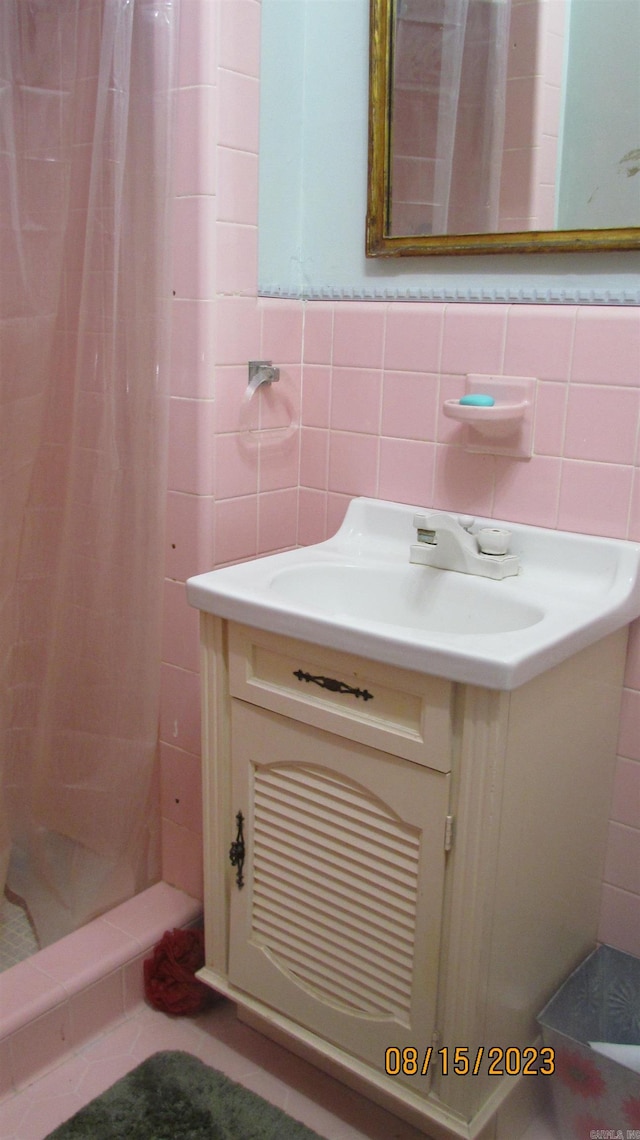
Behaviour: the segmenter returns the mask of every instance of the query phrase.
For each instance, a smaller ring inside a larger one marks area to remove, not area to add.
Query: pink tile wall
[[[199,108],[190,143],[182,139],[178,170],[171,459],[168,508],[162,748],[164,877],[193,896],[201,893],[197,615],[185,603],[183,583],[193,573],[272,550],[320,541],[339,525],[350,496],[364,494],[549,526],[640,540],[640,316],[634,308],[464,304],[276,301],[256,299],[258,55],[259,0],[184,0],[180,108],[185,121]],[[640,828],[640,630],[632,631],[600,929],[602,939],[640,955],[640,886],[637,875]],[[440,411],[443,400],[461,393],[466,372],[538,376],[533,458],[526,461],[469,453],[460,444],[457,429]],[[270,358],[282,368],[281,384],[245,402],[247,360]]]
[[[161,728],[161,792],[164,878],[199,898],[202,891],[198,615],[186,605],[184,583],[188,576],[213,566],[297,544],[300,434],[298,428],[301,383],[302,305],[256,302],[257,258],[257,192],[260,4],[255,0],[182,0],[175,208],[173,346]],[[274,358],[282,369],[280,383],[246,402],[248,360]]]
[[[301,418],[300,541],[317,541],[338,526],[351,495],[364,494],[524,522],[640,541],[640,316],[637,309],[459,304],[453,305],[343,302],[335,304],[308,303],[306,314]],[[621,721],[618,765],[611,816],[600,931],[601,939],[634,953],[640,954],[640,623],[636,623],[631,639]],[[538,376],[533,458],[525,461],[466,452],[460,442],[459,428],[441,415],[442,402],[463,392],[464,372]]]
[[[75,1052],[90,1038],[102,1033],[116,1021],[131,1013],[144,997],[142,963],[165,930],[193,924],[200,916],[199,902],[163,883],[157,884],[0,975],[0,1097],[31,1084],[40,1071],[58,1065],[70,1051]]]

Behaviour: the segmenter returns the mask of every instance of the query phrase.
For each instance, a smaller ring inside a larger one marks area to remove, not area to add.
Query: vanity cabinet
[[[371,1065],[378,1065],[390,1043],[405,1047],[426,1033],[428,1041],[434,1032],[444,879],[444,843],[449,777],[255,707],[232,702],[232,803],[244,806],[247,848],[244,887],[231,892],[229,982]]]
[[[203,687],[206,965],[200,976],[237,1003],[240,1017],[423,1129],[436,1140],[454,1137],[514,1140],[526,1126],[540,1076],[524,1075],[524,1050],[537,1045],[536,1015],[553,991],[595,943],[627,632],[617,632],[508,694],[431,677],[201,614]],[[454,1049],[469,1057],[477,1073],[454,1072]],[[510,1050],[508,1067],[490,1064],[489,1050]]]

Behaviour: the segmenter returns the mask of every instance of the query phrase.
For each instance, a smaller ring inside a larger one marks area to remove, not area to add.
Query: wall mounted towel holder
[[[248,390],[251,395],[261,386],[265,384],[269,385],[274,382],[277,382],[280,378],[280,370],[271,361],[261,360],[248,361]]]

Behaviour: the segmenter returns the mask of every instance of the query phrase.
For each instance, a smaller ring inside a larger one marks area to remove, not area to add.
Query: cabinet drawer
[[[452,744],[452,684],[444,679],[428,676],[235,624],[229,624],[229,682],[231,695],[253,704],[440,771],[450,771]]]

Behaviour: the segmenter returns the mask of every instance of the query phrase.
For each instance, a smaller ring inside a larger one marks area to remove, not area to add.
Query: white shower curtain
[[[434,233],[480,233],[497,231],[505,119],[510,0],[445,0],[446,20],[441,61],[440,94],[436,155]]]
[[[158,712],[166,434],[171,105],[179,0],[0,0],[0,716],[2,784],[0,800],[0,879],[26,902],[43,946],[147,886],[158,877],[156,749]]]
[[[497,231],[504,133],[511,0],[396,0],[393,75],[394,99],[394,170],[402,192],[393,194],[392,233],[432,233],[436,235],[492,232]],[[422,168],[422,186],[415,178]]]

